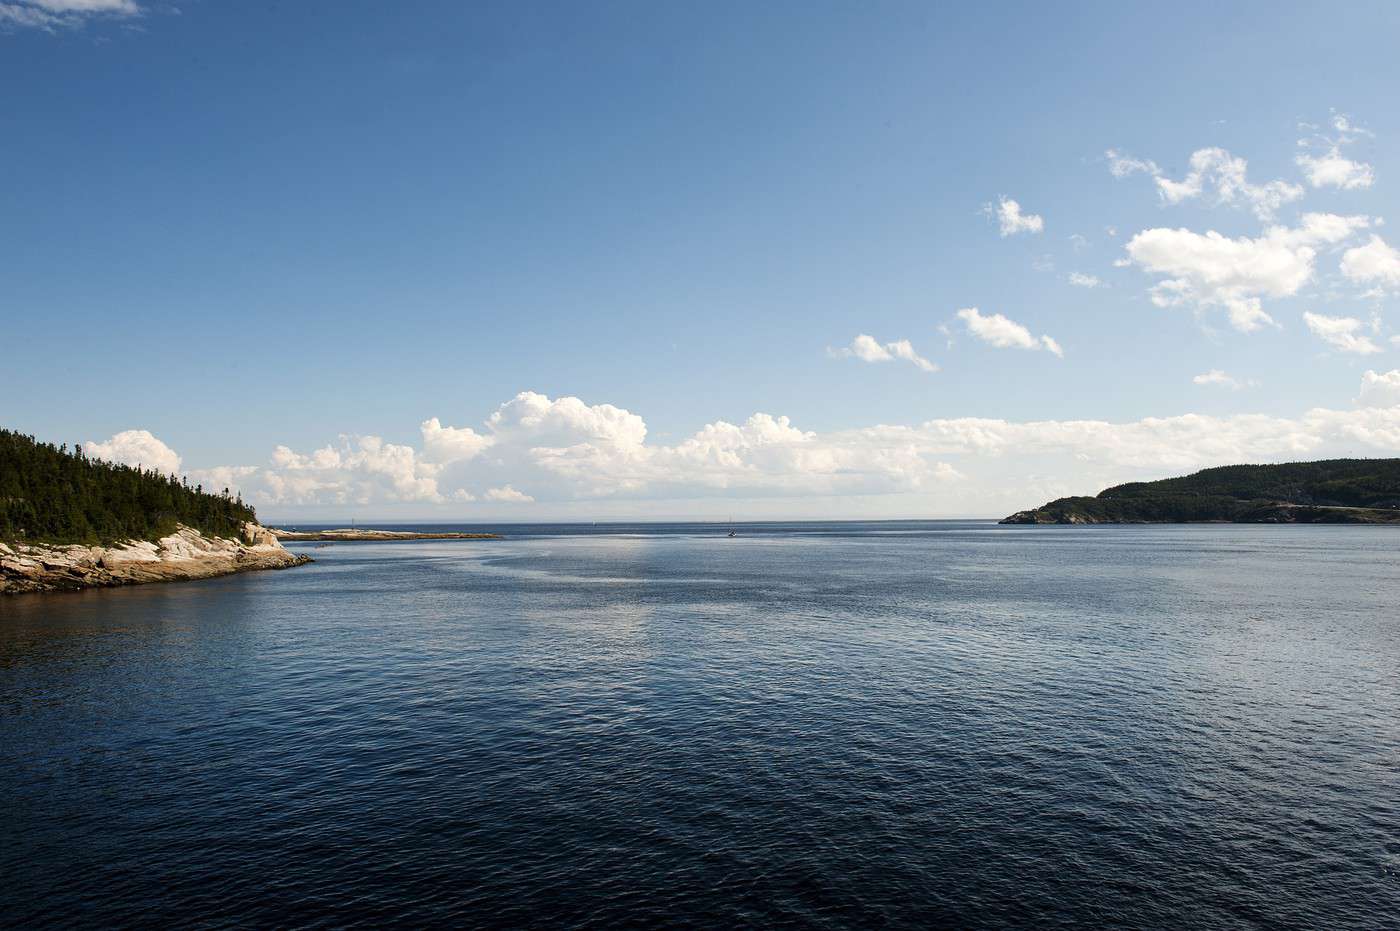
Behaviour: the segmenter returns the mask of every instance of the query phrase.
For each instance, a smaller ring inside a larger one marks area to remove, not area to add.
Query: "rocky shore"
[[[245,523],[241,540],[208,537],[182,524],[176,532],[156,541],[134,541],[106,546],[47,545],[0,542],[0,593],[59,591],[207,578],[249,571],[287,568],[311,562],[309,557],[288,552],[272,532],[254,523]]]
[[[347,528],[318,531],[296,531],[272,528],[269,532],[279,540],[290,541],[313,541],[328,542],[361,541],[436,540],[461,539],[501,539],[500,535],[492,533],[391,531],[385,530]]]

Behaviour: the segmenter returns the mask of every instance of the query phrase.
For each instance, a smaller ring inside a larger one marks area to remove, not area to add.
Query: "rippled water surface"
[[[591,926],[668,922],[713,925],[1052,925],[1400,927],[1400,535],[1391,527],[1012,528],[976,523],[746,525],[732,541],[710,527],[512,528],[507,540],[304,546],[315,566],[201,582],[0,601],[0,924],[417,925],[440,923]]]

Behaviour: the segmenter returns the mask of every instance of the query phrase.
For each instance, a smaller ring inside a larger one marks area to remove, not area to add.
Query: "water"
[[[0,924],[403,925],[617,926],[622,924],[1051,926],[1398,927],[1400,916],[1400,535],[1381,527],[1230,527],[1018,528],[952,523],[742,525],[735,540],[705,525],[508,528],[509,540],[304,546],[317,565],[202,582],[0,601]]]

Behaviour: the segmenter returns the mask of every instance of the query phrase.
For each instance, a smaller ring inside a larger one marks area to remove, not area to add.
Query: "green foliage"
[[[1212,468],[1188,476],[1154,482],[1125,484],[1104,490],[1096,497],[1103,499],[1185,496],[1215,496],[1242,501],[1268,501],[1317,506],[1387,508],[1400,507],[1400,459],[1342,459],[1274,465],[1241,465]]]
[[[1400,521],[1400,459],[1345,459],[1271,465],[1242,465],[1213,468],[1179,478],[1125,484],[1106,489],[1097,496],[1059,499],[1018,517],[1057,522],[1185,522],[1212,521],[1251,522],[1349,522]],[[1362,508],[1370,511],[1336,510]]]
[[[78,446],[72,451],[12,431],[0,430],[0,539],[14,541],[72,543],[105,543],[134,539],[153,540],[173,532],[177,524],[186,524],[208,535],[237,538],[245,521],[257,521],[253,509],[226,491],[217,496],[189,486],[184,480],[147,470],[87,458]]]

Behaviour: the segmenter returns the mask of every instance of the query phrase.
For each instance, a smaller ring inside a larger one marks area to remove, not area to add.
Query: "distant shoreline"
[[[291,542],[384,542],[418,540],[502,539],[501,535],[493,533],[392,531],[388,530],[347,528],[311,531],[300,531],[271,528],[270,532],[280,541]]]

